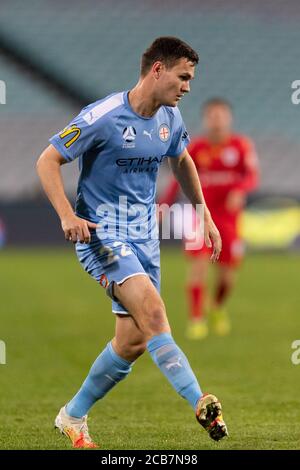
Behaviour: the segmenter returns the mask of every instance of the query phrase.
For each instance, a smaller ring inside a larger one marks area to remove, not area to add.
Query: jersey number
[[[100,248],[99,253],[102,257],[102,255],[106,255],[106,260],[105,265],[107,266],[113,263],[119,259],[118,255],[114,253],[112,248],[104,245]],[[117,247],[121,246],[120,255],[121,257],[125,257],[131,255],[132,251],[123,243],[117,241],[113,243],[113,247]]]

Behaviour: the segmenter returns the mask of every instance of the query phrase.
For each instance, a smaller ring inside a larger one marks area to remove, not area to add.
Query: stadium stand
[[[225,4],[218,0],[207,2],[188,0],[184,3],[175,1],[159,2],[154,0],[141,3],[135,0],[109,2],[48,0],[2,0],[0,8],[0,51],[2,37],[16,52],[21,51],[28,59],[54,76],[59,76],[84,96],[101,97],[113,91],[131,87],[136,81],[140,55],[153,38],[160,35],[177,35],[188,41],[199,51],[201,60],[196,78],[192,85],[193,94],[184,99],[180,109],[191,133],[197,132],[199,107],[204,100],[213,95],[226,96],[234,105],[239,131],[249,133],[257,143],[262,169],[261,192],[299,196],[300,140],[298,125],[299,108],[291,103],[291,82],[299,78],[300,4],[295,0],[263,2],[254,1],[235,10],[238,1],[230,0]],[[7,83],[7,104],[0,106],[1,152],[0,197],[1,201],[32,197],[38,190],[34,164],[39,153],[47,143],[48,137],[66,124],[79,109],[51,88],[51,80],[46,84],[0,55],[0,79]],[[68,169],[66,171],[67,192],[74,192],[77,168]]]

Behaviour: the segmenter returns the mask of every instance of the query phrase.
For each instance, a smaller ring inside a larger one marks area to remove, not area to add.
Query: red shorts
[[[219,263],[231,266],[238,266],[242,261],[244,254],[244,242],[240,235],[239,224],[239,217],[231,218],[225,220],[225,217],[219,218],[213,216],[213,219],[220,233],[222,240],[222,250],[219,259]],[[193,249],[185,249],[185,252],[188,257],[209,256],[212,254],[212,248],[208,248],[204,243],[200,243],[200,247]],[[186,248],[186,240],[184,245]]]

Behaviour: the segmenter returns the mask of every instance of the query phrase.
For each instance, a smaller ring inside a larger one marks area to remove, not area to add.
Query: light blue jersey
[[[146,118],[134,113],[128,101],[128,91],[111,95],[88,106],[62,131],[49,140],[69,163],[79,156],[80,174],[77,193],[76,212],[78,216],[98,224],[97,235],[93,230],[91,243],[87,245],[77,242],[76,247],[77,255],[85,270],[103,287],[111,292],[110,286],[114,283],[121,284],[127,279],[136,275],[147,275],[158,291],[160,290],[160,268],[159,241],[152,236],[156,231],[155,198],[157,173],[164,157],[178,157],[190,141],[178,108],[162,106],[152,118]],[[125,306],[113,298],[113,312],[119,314],[128,314]],[[100,238],[100,229],[106,229],[106,238]]]
[[[66,129],[52,137],[50,141],[68,162],[79,157],[80,176],[77,191],[76,212],[78,216],[99,224],[108,230],[117,227],[116,238],[111,233],[109,237],[126,240],[146,240],[155,230],[155,203],[156,181],[159,168],[165,156],[176,157],[180,155],[190,140],[177,107],[162,106],[153,117],[148,118],[135,114],[128,101],[128,91],[111,95],[85,107]]]

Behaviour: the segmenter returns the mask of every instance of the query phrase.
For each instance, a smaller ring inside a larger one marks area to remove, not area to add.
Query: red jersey
[[[231,135],[226,142],[219,144],[213,144],[205,137],[194,138],[190,144],[188,150],[196,166],[204,195],[208,208],[220,232],[223,243],[223,248],[219,259],[219,263],[236,266],[241,262],[243,251],[243,246],[239,231],[238,222],[242,207],[233,212],[226,208],[226,202],[231,191],[239,191],[245,194],[255,189],[258,183],[258,167],[257,158],[254,146],[249,138],[239,135]],[[169,205],[174,204],[180,185],[174,177],[160,200],[160,204],[165,203]],[[199,256],[211,253],[211,249],[201,245],[201,247],[186,252],[190,256]]]
[[[226,213],[225,205],[226,197],[231,190],[238,190],[244,193],[247,193],[255,189],[258,183],[258,166],[256,153],[254,145],[248,137],[240,135],[232,134],[225,143],[217,144],[211,143],[207,138],[201,136],[193,139],[188,147],[188,150],[196,166],[206,202],[209,209],[213,212],[219,209],[223,214]],[[159,203],[166,203],[170,205],[174,202],[180,186],[174,178]]]

